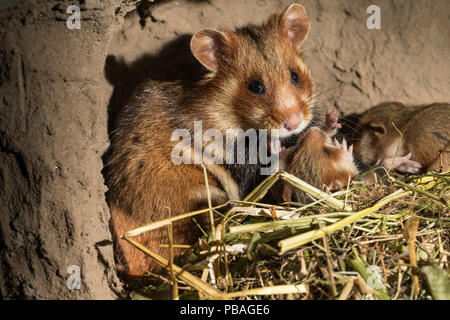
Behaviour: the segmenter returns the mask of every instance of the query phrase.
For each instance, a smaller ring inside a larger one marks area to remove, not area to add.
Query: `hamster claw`
[[[337,133],[337,129],[341,128],[342,126],[338,121],[338,116],[335,110],[330,106],[327,111],[326,116],[324,129],[328,134],[332,136],[336,134]]]
[[[344,137],[342,143],[343,149],[346,153],[348,151],[347,148],[347,142]]]
[[[422,166],[418,162],[411,160],[405,160],[403,164],[398,167],[397,170],[402,171],[400,172],[415,174],[419,173]]]
[[[332,140],[335,147],[341,150],[347,156],[350,161],[353,161],[353,145],[348,145],[348,143],[344,137],[341,143],[335,138],[332,139],[334,140]]]
[[[334,146],[337,146],[335,147],[340,148],[340,145],[336,138],[333,138],[332,141]]]
[[[419,173],[422,166],[421,164],[413,160],[410,160],[411,156],[412,156],[411,152],[406,155],[402,157],[392,157],[383,159],[380,163],[383,166],[389,169],[394,169],[404,173],[416,174]]]
[[[343,138],[342,142],[340,142],[335,138],[333,138],[333,142],[334,146],[340,149],[346,153],[351,154],[353,154],[353,145],[349,145],[345,138]]]

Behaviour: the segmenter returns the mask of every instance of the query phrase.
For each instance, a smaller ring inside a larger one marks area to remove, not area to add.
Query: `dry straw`
[[[339,299],[361,299],[371,295],[378,300],[408,296],[404,283],[407,278],[416,298],[425,295],[415,271],[411,276],[404,272],[400,258],[388,258],[390,252],[394,257],[396,253],[388,243],[408,245],[412,265],[407,267],[418,268],[417,250],[427,255],[429,261],[440,263],[442,267],[448,266],[447,258],[449,242],[448,238],[450,177],[449,173],[431,173],[410,181],[397,179],[388,172],[383,183],[367,187],[360,183],[347,186],[346,190],[330,195],[285,172],[270,176],[241,201],[233,199],[223,204],[212,207],[206,169],[204,168],[206,192],[208,199],[208,208],[187,213],[140,227],[125,233],[124,239],[153,259],[169,273],[173,285],[171,294],[175,300],[180,296],[176,278],[196,291],[200,299],[265,298],[278,298],[323,297]],[[173,244],[172,223],[179,220],[192,218],[201,214],[209,214],[211,228],[209,237],[200,240],[200,252],[185,244]],[[260,202],[279,179],[287,182],[315,199],[309,204],[293,204],[273,205]],[[167,260],[130,238],[165,226],[169,228],[169,244],[160,244],[169,248],[171,258]],[[386,283],[388,274],[397,273],[398,281],[389,285],[395,291],[390,293],[385,289],[372,290],[368,288],[370,277],[367,267],[374,263],[382,269]],[[177,247],[188,247],[191,253],[197,252],[197,271],[188,272],[189,265],[180,267],[173,263],[173,249]],[[412,216],[417,217],[407,239],[397,231],[405,228],[403,222]],[[285,272],[298,261],[300,273]],[[239,269],[239,261],[247,261],[247,267]],[[221,218],[215,226],[214,213]],[[226,207],[230,207],[223,215],[219,210]],[[419,235],[423,244],[417,243]],[[438,240],[440,245],[432,246]],[[329,290],[320,289],[325,285]],[[402,188],[395,190],[396,185]]]

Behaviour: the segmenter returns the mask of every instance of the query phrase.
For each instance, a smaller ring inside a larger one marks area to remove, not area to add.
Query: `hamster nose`
[[[294,130],[299,127],[303,119],[302,115],[300,114],[294,114],[296,115],[292,115],[287,119],[285,120],[284,125],[285,128],[290,131]]]

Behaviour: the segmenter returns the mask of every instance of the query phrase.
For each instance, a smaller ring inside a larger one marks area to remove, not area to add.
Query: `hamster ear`
[[[288,37],[295,47],[297,47],[304,41],[308,34],[310,27],[310,20],[307,15],[306,11],[302,5],[295,3],[289,6],[282,15],[282,22]]]
[[[373,121],[369,123],[369,127],[376,137],[381,137],[385,135],[387,131],[386,127],[384,123],[380,121]]]
[[[198,32],[192,37],[190,44],[191,51],[195,58],[204,66],[211,71],[216,72],[218,68],[219,56],[220,49],[224,46],[227,40],[227,36],[225,32],[220,31],[212,29],[205,29]]]

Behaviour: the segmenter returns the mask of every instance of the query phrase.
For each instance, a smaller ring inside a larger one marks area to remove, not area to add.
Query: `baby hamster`
[[[358,137],[354,143],[355,151],[355,157],[366,166],[380,165],[406,173],[411,173],[415,174],[435,169],[444,171],[449,169],[450,113],[450,104],[444,103],[435,103],[430,105],[414,106],[407,106],[397,102],[386,102],[371,108],[361,115],[357,125]]]

